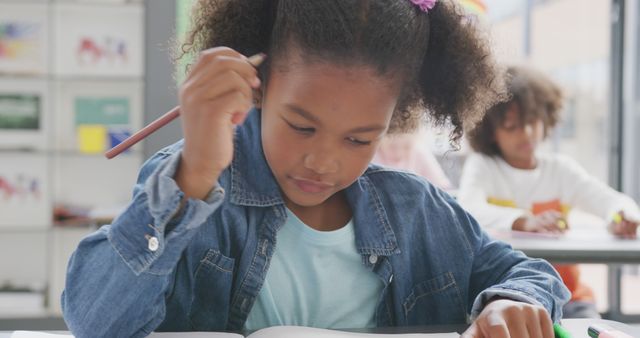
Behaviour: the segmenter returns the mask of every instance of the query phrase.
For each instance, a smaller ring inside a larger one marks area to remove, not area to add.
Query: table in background
[[[636,322],[640,321],[640,315],[624,315],[621,310],[621,277],[622,273],[621,264],[640,264],[640,239],[623,239],[617,238],[608,232],[603,224],[596,226],[590,224],[583,227],[574,225],[571,230],[559,237],[554,237],[532,234],[525,234],[514,232],[489,232],[493,237],[511,244],[514,249],[523,251],[527,256],[544,259],[554,263],[570,263],[605,264],[609,266],[608,284],[616,287],[609,287],[608,291],[609,301],[609,315],[611,319]]]
[[[604,229],[573,229],[558,237],[525,233],[511,232],[496,232],[491,234],[494,238],[502,240],[512,245],[514,249],[522,251],[530,257],[541,258],[554,263],[581,263],[604,264],[640,264],[640,240],[620,239],[615,237]]]

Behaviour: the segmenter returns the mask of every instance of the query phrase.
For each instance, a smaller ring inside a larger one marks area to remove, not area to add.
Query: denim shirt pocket
[[[189,318],[192,328],[199,331],[206,331],[221,330],[226,328],[233,279],[234,259],[225,256],[215,249],[209,249],[199,264],[194,276],[193,297],[190,309]]]
[[[454,276],[452,272],[447,272],[433,278],[420,282],[413,287],[410,293],[405,299],[403,303],[404,313],[407,325],[422,325],[430,323],[450,324],[459,323],[465,323],[467,317],[465,308],[460,291],[456,283]]]

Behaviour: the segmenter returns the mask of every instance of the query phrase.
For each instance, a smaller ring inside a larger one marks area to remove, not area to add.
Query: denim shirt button
[[[374,254],[373,254],[369,256],[369,262],[372,264],[376,264],[377,260],[378,260],[378,256]]]
[[[157,237],[150,237],[148,240],[148,249],[153,252],[157,251],[159,244]]]

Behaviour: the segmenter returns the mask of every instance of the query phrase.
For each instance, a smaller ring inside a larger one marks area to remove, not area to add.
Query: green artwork
[[[41,99],[39,95],[2,94],[0,94],[0,129],[38,130],[40,126]]]
[[[130,103],[128,98],[118,97],[111,97],[107,98],[97,97],[77,97],[74,102],[75,120],[75,125],[93,125],[97,124],[108,125],[125,125],[129,124],[130,118]]]

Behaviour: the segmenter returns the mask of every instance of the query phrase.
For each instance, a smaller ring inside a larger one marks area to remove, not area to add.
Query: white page
[[[242,335],[230,333],[212,332],[166,332],[168,333],[163,332],[155,333],[155,332],[147,337],[156,338],[243,338]],[[73,338],[73,336],[69,334],[54,334],[41,332],[29,331],[15,331],[11,336],[11,338]]]
[[[11,338],[73,338],[73,336],[69,334],[55,334],[42,332],[30,331],[15,331],[11,336]]]
[[[286,326],[277,326],[259,330],[248,336],[247,338],[298,338],[302,337],[307,338],[459,338],[459,334],[455,333],[438,333],[402,334],[387,334],[365,333],[358,333],[341,331],[306,327]]]
[[[239,334],[218,332],[155,332],[148,336],[150,338],[243,338],[243,336]]]
[[[357,333],[333,330],[304,327],[286,326],[279,326],[262,329],[252,334],[246,338],[298,338],[302,337],[307,338],[459,338],[458,333],[442,333],[400,334],[386,334],[364,333]],[[159,333],[153,333],[148,337],[153,338],[243,338],[239,334],[215,332],[187,332],[165,333],[161,332]],[[32,331],[15,331],[10,338],[74,338],[69,334],[56,334]]]

